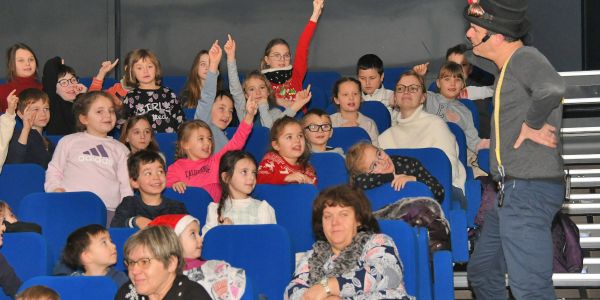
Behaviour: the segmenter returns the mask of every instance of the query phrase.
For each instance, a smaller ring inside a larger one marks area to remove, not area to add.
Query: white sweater
[[[7,156],[8,150],[8,146],[13,134],[14,128],[16,123],[15,118],[16,114],[11,114],[5,113],[0,116],[0,172]]]
[[[460,188],[464,190],[464,186],[466,178],[466,172],[458,157],[459,149],[454,136],[442,119],[437,116],[423,111],[423,104],[411,116],[405,119],[401,119],[400,113],[395,121],[397,125],[393,126],[384,132],[379,137],[379,146],[384,149],[407,148],[438,148],[444,151],[450,161],[452,168],[452,185]]]
[[[243,199],[228,199],[223,209],[222,214],[222,218],[229,218],[234,224],[239,225],[266,224],[276,224],[276,218],[274,209],[269,205],[267,201],[261,201],[250,197]],[[218,209],[219,203],[211,202],[208,207],[206,222],[202,230],[203,237],[209,229],[219,225],[217,209]]]

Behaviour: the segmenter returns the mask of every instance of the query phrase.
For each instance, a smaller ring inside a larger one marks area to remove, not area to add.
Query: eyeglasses
[[[371,164],[369,167],[368,175],[369,174],[373,174],[373,173],[381,164],[379,163],[383,162],[383,161],[385,157],[385,153],[383,149],[379,148],[378,148],[376,152],[376,158]]]
[[[62,79],[58,81],[58,84],[63,87],[67,87],[69,84],[74,85],[78,83],[78,79],[75,77],[74,77],[70,79]]]
[[[407,86],[403,85],[397,85],[396,89],[396,93],[402,94],[406,92],[413,94],[418,92],[421,90],[421,86],[414,84],[412,85]]]
[[[151,260],[156,259],[154,258],[142,258],[135,261],[133,260],[124,259],[124,265],[128,268],[132,268],[136,265],[137,265],[142,269],[146,269],[150,266]]]
[[[490,21],[494,19],[494,16],[490,14],[485,12],[485,11],[479,3],[479,0],[469,0],[469,5],[467,9],[467,14],[470,16],[483,19],[488,20]]]
[[[282,55],[278,53],[270,55],[269,56],[269,57],[275,60],[290,60],[291,56],[290,54],[286,54]]]
[[[332,125],[328,123],[324,123],[326,124],[310,124],[307,126],[303,128],[306,129],[311,132],[317,132],[320,130],[322,130],[324,132],[328,132],[332,130]]]

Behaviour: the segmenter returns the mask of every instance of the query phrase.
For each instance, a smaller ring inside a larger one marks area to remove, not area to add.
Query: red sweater
[[[257,184],[290,184],[283,179],[293,172],[299,172],[311,178],[315,179],[314,185],[318,184],[315,171],[312,166],[308,165],[308,167],[304,169],[298,165],[290,165],[285,159],[275,152],[268,152],[264,157],[259,166],[257,174]]]
[[[22,91],[29,88],[33,88],[37,89],[42,90],[42,84],[37,80],[35,76],[29,77],[17,77],[10,81],[4,84],[0,85],[0,113],[4,113],[7,108],[7,98],[12,90],[16,89],[15,95],[19,95]]]
[[[305,27],[299,39],[296,49],[291,78],[282,84],[277,84],[271,81],[272,90],[274,91],[276,98],[285,98],[290,100],[294,100],[297,93],[303,90],[303,81],[307,71],[308,52],[310,45],[317,23],[310,21]],[[281,97],[281,89],[285,89],[285,96]]]

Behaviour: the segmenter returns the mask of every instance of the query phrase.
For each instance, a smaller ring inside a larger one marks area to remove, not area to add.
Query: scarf
[[[325,270],[324,267],[333,254],[331,246],[328,241],[317,241],[313,246],[313,255],[308,259],[309,269],[308,285],[313,285],[317,283],[324,277],[338,277],[352,270],[357,264],[362,254],[364,247],[372,236],[372,232],[359,232],[354,236],[350,245],[340,252],[338,256],[334,261],[334,267],[330,270]]]
[[[278,85],[286,82],[291,78],[292,74],[292,67],[290,64],[288,67],[267,69],[261,71],[270,82]]]

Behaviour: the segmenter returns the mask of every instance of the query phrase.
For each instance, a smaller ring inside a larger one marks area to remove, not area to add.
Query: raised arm
[[[242,120],[246,114],[246,108],[245,110],[246,101],[243,89],[239,79],[235,56],[236,46],[235,40],[228,33],[228,40],[225,44],[223,48],[226,54],[227,58],[228,75],[229,83],[229,89],[234,101],[234,104],[238,119],[238,120]]]
[[[195,112],[194,118],[202,120],[210,124],[210,112],[216,96],[217,82],[218,74],[219,76],[218,68],[222,55],[222,50],[218,43],[217,39],[212,45],[209,51],[209,67],[206,80],[201,92],[201,97]]]

